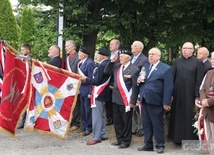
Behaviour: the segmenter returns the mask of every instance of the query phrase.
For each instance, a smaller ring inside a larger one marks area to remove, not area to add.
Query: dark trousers
[[[125,107],[124,105],[120,105],[113,103],[113,110],[114,116],[113,114],[114,127],[116,135],[117,141],[126,145],[127,146],[129,146],[131,142],[132,136],[132,115],[133,111],[132,107],[131,110],[127,112],[125,112]]]
[[[87,97],[81,97],[80,95],[81,109],[81,114],[82,124],[82,128],[86,129],[86,130],[91,132],[92,130],[92,111],[90,101],[91,100]]]
[[[105,106],[106,112],[106,118],[108,123],[112,123],[113,119],[113,110],[112,95],[112,90],[110,90],[110,100],[106,102]]]
[[[25,122],[26,118],[27,112],[23,112],[25,113],[21,116],[21,118],[18,128],[20,127],[24,127]]]
[[[80,122],[81,118],[80,112],[81,106],[80,97],[78,94],[77,98],[76,105],[73,112],[73,116],[71,124],[71,126],[76,126],[80,127],[81,126]]]
[[[163,148],[165,147],[164,130],[164,118],[163,120],[164,114],[164,110],[162,105],[159,106],[146,103],[144,99],[143,101],[142,116],[143,122],[144,140],[145,145],[149,147],[153,147],[153,140],[152,142],[153,135],[154,133],[156,143],[155,147],[158,148],[163,147]]]

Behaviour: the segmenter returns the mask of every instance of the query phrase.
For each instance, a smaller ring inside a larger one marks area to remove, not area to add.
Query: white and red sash
[[[198,118],[196,128],[197,126],[199,140],[202,142],[203,142],[205,143],[203,144],[204,143],[200,144],[206,147],[206,151],[209,152],[209,146],[207,142],[208,138],[207,140],[207,129],[209,128],[207,128],[205,119],[203,113],[204,113],[203,110],[204,112],[204,107],[201,107],[203,106],[198,103],[201,103],[196,101],[195,104],[196,107],[199,108],[200,108],[200,110]],[[202,124],[204,125],[201,125]]]
[[[196,101],[195,104],[196,107],[199,108],[200,108],[200,110],[197,122],[198,123],[196,127],[197,127],[198,131],[198,134],[199,140],[207,140],[207,134],[205,128],[206,130],[205,125],[205,123],[206,125],[205,120],[203,115],[204,107],[201,107],[203,106],[198,103],[201,103]],[[203,124],[203,126],[200,125]]]
[[[95,101],[95,97],[96,98],[99,96],[109,83],[110,79],[110,76],[106,81],[106,82],[98,86],[92,86],[92,93],[90,94],[92,94],[90,99],[91,101],[91,108],[96,107]]]
[[[72,72],[70,65],[69,59],[69,55],[66,59],[67,65],[67,70],[71,72]]]
[[[79,74],[83,76],[85,76],[83,72],[82,72],[80,68],[80,64],[83,64],[83,61],[81,61],[77,64],[77,68],[78,74]]]
[[[117,83],[120,94],[123,100],[125,106],[125,110],[126,112],[130,111],[130,103],[132,91],[132,87],[130,90],[131,91],[128,91],[123,79],[122,70],[122,64],[118,70],[117,75]]]

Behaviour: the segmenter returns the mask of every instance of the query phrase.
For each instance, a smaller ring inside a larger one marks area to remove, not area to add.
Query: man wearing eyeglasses
[[[172,106],[171,115],[169,126],[169,129],[168,138],[172,139],[175,144],[181,145],[182,140],[192,140],[197,139],[197,135],[194,132],[194,127],[192,126],[193,122],[194,114],[194,110],[193,112],[195,100],[199,100],[199,88],[204,74],[202,62],[196,58],[193,54],[194,50],[194,46],[193,43],[189,42],[185,42],[182,47],[182,56],[174,61],[173,67],[174,81],[174,89]]]
[[[157,153],[161,154],[164,153],[165,144],[164,131],[164,110],[169,111],[170,109],[170,103],[173,90],[173,75],[171,67],[161,61],[161,51],[155,47],[150,49],[148,54],[150,64],[145,65],[146,75],[144,83],[141,83],[143,77],[139,76],[138,81],[140,84],[140,100],[143,104],[142,113],[143,126],[144,136],[144,146],[138,147],[137,151],[153,151],[154,146],[153,139],[153,134],[155,139],[155,146],[157,150]]]

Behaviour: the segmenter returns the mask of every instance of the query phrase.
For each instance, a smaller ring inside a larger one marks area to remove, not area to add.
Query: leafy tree
[[[35,30],[34,48],[33,57],[38,59],[42,61],[47,61],[51,58],[48,57],[48,50],[51,45],[56,44],[57,34],[58,36],[56,29],[57,25],[56,24],[57,19],[56,14],[56,10],[52,9],[50,10],[46,10],[42,11],[41,9],[38,9],[34,10],[35,26],[36,29]]]
[[[20,40],[20,44],[27,43],[31,45],[31,48],[33,49],[34,44],[35,36],[34,37],[35,33],[34,23],[33,10],[31,8],[25,7],[24,7],[22,11],[21,22],[21,29]],[[33,50],[32,50],[32,54],[33,52]]]
[[[6,40],[9,44],[15,48],[17,48],[18,42],[17,24],[15,18],[13,14],[12,8],[10,3],[9,0],[1,0],[0,3],[0,33],[0,37]]]
[[[20,41],[20,44],[24,43],[28,43],[32,46],[32,50],[31,55],[33,58],[38,59],[42,61],[47,61],[51,58],[48,57],[48,50],[51,45],[56,44],[57,33],[56,30],[56,18],[57,20],[56,14],[56,10],[54,9],[46,10],[41,7],[35,7],[27,8],[26,5],[20,5],[14,10],[18,13],[16,16],[17,21],[23,29],[23,23],[24,25],[24,31],[22,31],[22,36],[26,41]],[[22,12],[21,16],[20,17],[20,12]],[[26,23],[25,19],[26,20],[28,21]],[[32,19],[27,19],[30,18]],[[21,36],[20,39],[21,40]]]
[[[135,0],[131,1],[127,0],[108,0],[104,1],[98,0],[63,0],[65,1],[59,0],[54,1],[48,0],[20,0],[20,2],[27,3],[50,5],[57,9],[62,6],[58,3],[64,4],[64,13],[66,21],[66,27],[64,30],[64,40],[71,38],[77,40],[79,45],[83,44],[91,50],[91,54],[93,57],[93,52],[95,48],[95,43],[102,43],[106,46],[110,40],[102,41],[96,39],[103,39],[104,34],[110,31],[118,36],[117,38],[121,41],[122,48],[130,49],[131,43],[135,40],[140,40],[144,42],[145,46],[145,51],[147,51],[152,47],[156,46],[164,50],[165,61],[169,61],[179,56],[180,46],[186,41],[192,41],[208,47],[209,49],[214,50],[213,38],[214,36],[214,12],[212,11],[213,5],[213,0],[179,0],[181,1],[173,0]]]

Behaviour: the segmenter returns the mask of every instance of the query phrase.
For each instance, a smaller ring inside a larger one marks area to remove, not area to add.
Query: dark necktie
[[[152,71],[153,64],[151,64],[148,71],[148,78],[151,74],[151,70]]]
[[[150,72],[153,66],[153,64],[151,64],[149,68],[149,72]]]
[[[79,63],[79,69],[81,67],[82,63],[83,62]]]
[[[126,66],[123,66],[122,71],[124,71],[125,67]]]

